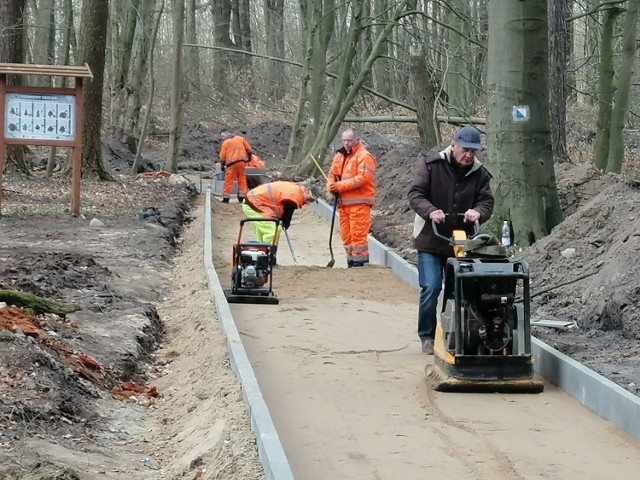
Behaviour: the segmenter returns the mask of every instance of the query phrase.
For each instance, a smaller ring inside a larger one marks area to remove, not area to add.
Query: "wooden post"
[[[72,181],[72,214],[77,217],[80,213],[81,180],[82,164],[82,107],[83,103],[82,90],[82,78],[76,78],[75,110],[76,112],[75,135],[75,144],[73,148]]]
[[[5,163],[5,156],[6,152],[4,135],[5,121],[5,102],[6,80],[6,74],[0,74],[0,107],[3,111],[0,111],[0,217],[2,212],[3,190],[3,175]]]

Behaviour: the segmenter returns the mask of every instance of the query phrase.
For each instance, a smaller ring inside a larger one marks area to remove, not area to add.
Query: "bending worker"
[[[227,131],[221,131],[222,142],[219,154],[222,169],[225,173],[223,188],[223,203],[229,203],[230,198],[234,181],[237,181],[237,194],[239,203],[242,203],[246,194],[247,188],[245,169],[246,163],[250,162],[251,154],[251,147],[247,141],[240,135],[234,135]]]
[[[335,154],[328,176],[327,190],[335,195],[339,214],[339,225],[342,242],[346,251],[348,268],[362,266],[369,261],[368,242],[367,238],[370,231],[371,221],[371,209],[375,201],[374,175],[376,167],[375,161],[371,153],[362,146],[359,138],[352,129],[347,129],[342,134],[342,147]]]
[[[250,160],[246,167],[249,167],[263,169],[265,168],[265,164],[263,160],[257,155],[255,153],[251,153],[251,155]]]
[[[245,215],[249,218],[276,218],[281,220],[282,228],[287,229],[289,228],[294,211],[315,200],[309,188],[293,182],[283,181],[277,181],[260,185],[248,191],[242,208]],[[275,222],[268,222],[251,222],[255,229],[257,241],[261,243],[278,243],[279,231],[277,231]]]
[[[453,229],[458,227],[455,216],[447,218],[446,213],[462,215],[464,222],[486,222],[493,212],[494,200],[490,186],[491,175],[476,158],[476,152],[481,149],[480,134],[474,127],[463,127],[456,132],[450,145],[444,150],[418,161],[417,169],[408,194],[409,204],[415,215],[413,234],[415,247],[418,251],[418,268],[420,291],[418,314],[418,333],[424,353],[432,355],[436,328],[438,297],[442,288],[443,269],[448,257],[454,256],[453,247],[446,242],[436,237],[432,228],[432,222],[441,224],[438,229],[443,236],[450,237]]]

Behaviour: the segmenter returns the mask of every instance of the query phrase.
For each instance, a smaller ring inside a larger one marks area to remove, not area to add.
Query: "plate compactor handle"
[[[438,232],[437,222],[431,221],[433,231],[436,236],[441,239],[445,241],[451,245],[463,245],[465,240],[456,240],[454,237],[448,238]],[[478,219],[474,223],[474,233],[467,238],[471,239],[480,233],[480,225]],[[465,214],[461,213],[457,213],[453,214],[447,213],[444,217],[450,217],[454,216],[458,218],[463,218]]]

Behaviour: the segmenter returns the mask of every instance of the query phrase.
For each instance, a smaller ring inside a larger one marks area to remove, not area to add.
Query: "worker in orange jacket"
[[[239,203],[243,203],[247,188],[245,169],[246,164],[250,161],[251,155],[251,147],[247,141],[240,135],[234,135],[230,132],[225,130],[221,132],[221,136],[222,142],[219,154],[219,158],[222,168],[225,173],[223,188],[223,203],[229,203],[234,180],[237,181],[237,195]]]
[[[263,169],[265,168],[265,164],[261,159],[259,156],[252,152],[251,157],[249,163],[248,162],[247,167],[258,168]]]
[[[308,187],[287,181],[277,181],[257,186],[247,192],[246,200],[242,207],[243,211],[248,218],[276,218],[281,220],[282,228],[287,229],[289,228],[294,211],[315,200],[314,196]],[[257,242],[278,244],[279,231],[274,222],[251,222],[255,228]]]
[[[361,144],[360,139],[352,129],[347,129],[342,134],[342,147],[335,153],[328,176],[327,190],[336,196],[337,207],[339,218],[340,233],[347,257],[348,267],[360,267],[369,262],[368,239],[371,223],[371,209],[375,201],[375,193],[374,176],[376,165],[374,158]]]

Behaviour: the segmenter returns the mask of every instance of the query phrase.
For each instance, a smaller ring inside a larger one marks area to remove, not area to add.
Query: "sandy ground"
[[[290,266],[290,257],[281,244],[278,260],[282,265],[274,273],[274,288],[281,301],[278,306],[231,305],[235,319],[296,478],[307,479],[399,478],[408,479],[437,475],[461,479],[526,479],[543,478],[572,479],[600,479],[612,475],[624,477],[640,466],[640,448],[636,442],[619,429],[593,415],[566,394],[548,385],[542,395],[461,394],[437,393],[427,388],[423,371],[432,358],[423,356],[415,331],[417,293],[384,268],[369,266],[360,269],[326,268],[328,224],[308,209],[295,215],[290,234],[300,265]],[[228,252],[237,232],[238,206],[214,203],[214,258],[222,281],[228,280]],[[341,249],[339,240],[334,241],[336,253]]]

